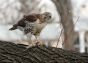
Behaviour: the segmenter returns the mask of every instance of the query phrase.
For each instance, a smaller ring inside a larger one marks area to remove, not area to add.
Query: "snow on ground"
[[[58,47],[62,48],[62,42],[63,38],[62,35],[60,36],[62,28],[60,24],[56,23],[51,23],[53,24],[49,24],[45,26],[45,27],[41,32],[39,38],[44,41],[44,42],[47,46],[51,46],[56,47],[56,45],[58,42],[59,40],[59,44]]]
[[[13,43],[24,41],[28,41],[30,37],[28,38],[25,34],[24,36],[23,32],[17,29],[17,30],[12,31],[8,30],[13,26],[11,25],[0,25],[0,41],[6,41],[15,42]]]
[[[59,33],[61,32],[60,25],[56,23],[54,24],[50,24],[46,25],[44,29],[42,30],[40,34],[40,38],[43,38],[45,40],[50,40],[48,39],[53,40],[54,40],[58,38],[59,38]]]

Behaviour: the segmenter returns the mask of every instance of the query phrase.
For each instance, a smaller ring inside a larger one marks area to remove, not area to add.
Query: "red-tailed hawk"
[[[19,23],[14,24],[12,28],[8,29],[10,30],[14,30],[19,28],[17,27],[22,27],[24,29],[24,33],[27,34],[27,33],[31,33],[35,35],[36,35],[37,31],[39,33],[41,31],[37,30],[37,25],[39,28],[38,23],[40,25],[45,22],[49,22],[49,21],[51,18],[51,13],[47,12],[45,12],[41,14],[36,14],[34,13],[29,15],[25,15],[20,21],[17,22]]]

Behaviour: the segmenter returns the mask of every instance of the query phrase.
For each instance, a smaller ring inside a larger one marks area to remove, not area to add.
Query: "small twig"
[[[58,39],[58,41],[56,47],[56,49],[59,43],[60,38],[64,29],[62,28],[60,35]]]
[[[80,16],[79,15],[75,23],[76,24],[79,20]]]
[[[58,41],[56,47],[57,48],[59,41],[63,31],[63,30],[62,28]]]

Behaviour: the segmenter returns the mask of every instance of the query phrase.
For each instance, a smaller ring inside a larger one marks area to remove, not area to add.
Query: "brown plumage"
[[[19,19],[18,23],[14,24],[12,28],[8,29],[10,30],[14,30],[18,28],[18,26],[25,28],[24,29],[24,33],[26,34],[30,32],[33,34],[36,34],[38,28],[37,27],[38,24],[43,24],[41,23],[48,22],[51,18],[51,13],[47,12],[45,12],[41,14],[35,14],[35,13],[28,15],[24,15],[24,16],[20,21]],[[39,27],[39,26],[38,25],[38,27]]]

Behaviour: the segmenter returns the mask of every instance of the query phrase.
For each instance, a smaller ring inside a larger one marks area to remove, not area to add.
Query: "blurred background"
[[[74,49],[79,52],[84,53],[84,52],[88,53],[88,13],[87,15],[88,9],[88,0],[0,0],[0,41],[5,41],[17,43],[21,43],[26,44],[26,43],[31,41],[30,40],[29,38],[31,38],[31,40],[35,40],[34,39],[33,37],[28,37],[30,36],[24,35],[24,33],[22,31],[18,30],[19,29],[13,31],[9,31],[9,28],[11,28],[13,24],[17,23],[24,15],[28,15],[32,13],[37,13],[50,12],[52,15],[52,22],[51,24],[47,24],[42,30],[39,36],[39,40],[40,38],[43,42],[44,40],[45,45],[49,45],[55,47],[66,49],[69,49],[74,50]],[[65,27],[66,26],[68,27]],[[63,45],[64,44],[66,45]]]

